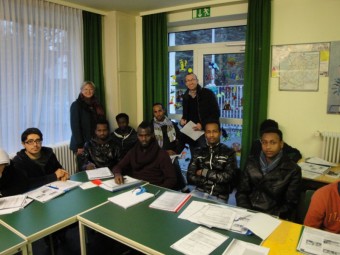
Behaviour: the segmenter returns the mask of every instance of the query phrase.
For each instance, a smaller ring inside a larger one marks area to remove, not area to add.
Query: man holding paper
[[[205,126],[205,135],[207,146],[196,150],[193,155],[188,169],[187,176],[188,183],[197,186],[191,193],[195,196],[202,197],[215,200],[226,203],[228,202],[229,194],[232,190],[232,183],[236,174],[237,167],[235,151],[220,142],[221,130],[220,125],[218,120],[214,120],[210,121],[208,120]]]
[[[185,82],[187,89],[183,97],[183,115],[180,121],[180,125],[184,126],[191,121],[196,124],[192,127],[193,131],[202,131],[205,123],[207,119],[214,119],[219,120],[220,112],[216,97],[212,91],[206,88],[202,88],[198,83],[197,76],[193,73],[188,73],[185,78]],[[196,141],[184,134],[185,141],[184,142],[189,144],[192,153],[194,148],[202,146],[205,146],[205,139],[202,134]]]
[[[175,170],[171,162],[171,160],[167,152],[159,147],[154,135],[153,126],[144,120],[138,127],[137,132],[138,142],[113,169],[116,184],[124,184],[123,175],[129,175],[133,178],[146,181],[156,185],[172,189],[175,187],[177,180]]]

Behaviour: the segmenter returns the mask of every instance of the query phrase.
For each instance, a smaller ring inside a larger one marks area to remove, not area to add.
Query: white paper
[[[82,188],[84,190],[92,188],[99,186],[95,184],[91,181],[87,181],[89,182],[82,183],[80,186],[80,188]]]
[[[65,180],[67,181],[57,181],[50,183],[45,186],[47,186],[61,190],[65,192],[66,192],[82,184],[82,182],[69,180]]]
[[[192,215],[201,210],[202,210],[207,203],[205,202],[196,201],[192,201],[186,208],[186,209],[177,217],[185,220],[189,220],[190,219]],[[193,223],[197,223],[199,222],[195,222]]]
[[[62,194],[64,194],[64,191],[46,186],[43,186],[27,193],[27,196],[33,199],[43,203],[48,201]]]
[[[141,180],[136,179],[129,176],[124,176],[124,183],[122,184],[117,184],[114,179],[107,180],[102,182],[99,186],[102,188],[112,192],[112,191],[116,191],[124,189],[141,182]]]
[[[25,200],[27,196],[28,195],[15,195],[13,196],[9,196],[0,198],[0,210],[7,209],[18,208],[20,209],[24,204]]]
[[[176,242],[170,247],[174,249],[187,255],[204,255],[209,254],[229,238],[229,237],[205,228],[203,227],[199,227],[193,231]]]
[[[315,164],[327,166],[336,166],[338,165],[330,162],[317,157],[309,157],[311,158],[306,158],[305,162]]]
[[[229,244],[227,248],[223,253],[222,255],[268,255],[270,249],[265,247],[239,240],[235,239],[233,239],[233,241]]]
[[[297,249],[298,250],[304,253],[317,255],[332,254],[336,255],[340,254],[340,235],[329,232],[323,231],[318,229],[307,227],[305,226],[302,234],[299,241]]]
[[[327,166],[325,166],[314,164],[303,162],[302,162],[298,164],[301,168],[303,171],[307,171],[315,173],[322,174],[326,173],[329,169],[329,167]]]
[[[108,200],[126,209],[127,208],[134,205],[142,202],[152,197],[154,197],[154,194],[146,192],[137,195],[136,193],[131,190],[128,191],[115,196],[108,198]]]
[[[302,177],[308,179],[315,179],[321,176],[320,174],[308,171],[302,170],[301,173],[302,173]]]
[[[262,239],[265,240],[278,226],[281,222],[282,221],[278,219],[266,214],[262,213],[256,213],[250,219],[245,227],[247,228]]]
[[[89,180],[102,179],[113,177],[113,175],[109,168],[107,167],[101,167],[103,168],[99,168],[91,170],[86,170],[86,174],[87,174]]]
[[[193,126],[194,127],[197,125],[194,122],[190,121],[180,130],[183,133],[188,136],[195,141],[204,134],[204,131],[197,131],[193,130]]]
[[[162,195],[158,197],[155,201],[150,204],[149,207],[157,209],[170,211],[175,212],[177,212],[185,203],[185,202],[189,200],[191,196],[190,194],[175,192],[173,192],[165,191]]]

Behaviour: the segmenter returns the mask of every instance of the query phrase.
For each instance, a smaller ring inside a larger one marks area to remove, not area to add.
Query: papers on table
[[[135,190],[130,190],[128,191],[115,196],[108,198],[108,200],[126,209],[132,206],[142,202],[152,197],[154,197],[154,194],[146,192],[140,193],[140,194],[133,191]]]
[[[301,166],[302,171],[306,171],[315,173],[320,175],[324,174],[329,170],[329,166],[326,166],[314,164],[310,163],[303,162],[299,163],[300,168]]]
[[[27,195],[17,195],[13,196],[9,196],[0,198],[0,210],[6,209],[17,208],[22,208],[23,204],[24,205]]]
[[[76,187],[77,187],[83,183],[78,181],[66,180],[68,181],[57,181],[50,183],[47,185],[45,186],[48,186],[52,188],[61,190],[65,192],[66,192]]]
[[[282,221],[278,219],[266,214],[262,213],[257,213],[252,216],[248,222],[245,227],[247,228],[262,239],[264,240],[278,227],[281,222]]]
[[[101,167],[103,168],[99,168],[91,170],[86,170],[86,173],[89,180],[99,179],[103,179],[113,177],[113,174],[108,167]]]
[[[252,255],[250,254],[257,255],[265,255],[269,254],[269,248],[264,247],[250,243],[235,239],[234,238],[222,255]]]
[[[190,199],[191,195],[189,194],[184,193],[174,192],[165,191],[164,193],[157,198],[154,202],[149,205],[149,207],[157,209],[169,211],[174,212],[178,212],[186,202]]]
[[[64,194],[64,191],[47,186],[43,186],[27,193],[27,196],[33,199],[43,203],[48,201],[62,194]]]
[[[99,184],[100,187],[109,191],[116,191],[124,189],[139,183],[142,181],[128,176],[124,176],[124,183],[122,184],[116,184],[114,179],[103,181]]]
[[[340,238],[339,234],[336,234],[305,226],[299,241],[297,249],[298,250],[304,253],[317,255],[330,254],[339,254],[340,246]]]
[[[204,131],[194,131],[193,128],[197,125],[194,122],[190,121],[181,129],[180,130],[181,132],[188,136],[195,141],[204,134]]]
[[[206,226],[210,228],[213,227],[230,230],[234,221],[236,214],[230,207],[226,206],[196,201],[192,201],[189,205],[179,216],[179,218],[188,220],[194,223],[201,224]]]
[[[321,165],[330,167],[332,166],[336,166],[338,165],[330,162],[317,157],[309,157],[311,158],[306,158],[305,162],[313,164]]]
[[[199,227],[193,231],[176,242],[170,247],[187,255],[204,255],[209,254],[229,238],[229,237],[213,231],[203,227]]]

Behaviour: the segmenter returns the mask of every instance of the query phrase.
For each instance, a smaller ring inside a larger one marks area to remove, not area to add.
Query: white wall
[[[328,78],[320,77],[319,91],[315,92],[303,92],[279,91],[278,78],[270,78],[269,91],[268,117],[277,120],[284,134],[284,139],[289,144],[299,149],[304,157],[315,156],[321,156],[321,137],[315,136],[316,131],[340,131],[340,115],[326,115],[328,88]],[[271,28],[272,45],[322,42],[339,41],[340,37],[339,15],[340,7],[340,1],[336,0],[272,0],[272,30]]]

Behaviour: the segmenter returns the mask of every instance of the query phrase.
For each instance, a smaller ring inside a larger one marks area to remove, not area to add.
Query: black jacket
[[[187,177],[188,183],[195,185],[200,190],[215,196],[224,195],[222,196],[228,197],[230,192],[232,191],[231,187],[237,170],[237,165],[236,160],[235,151],[227,147],[225,144],[220,143],[213,147],[208,147],[197,149],[194,154],[188,168]],[[202,169],[204,169],[201,176],[196,175],[196,171]]]
[[[3,196],[10,196],[19,194],[25,192],[19,184],[22,183],[23,180],[16,169],[14,168],[12,160],[9,165],[6,166],[4,170],[0,179],[0,197]]]
[[[120,158],[120,153],[119,148],[114,142],[113,138],[109,136],[108,140],[103,144],[97,142],[94,138],[84,144],[84,152],[80,155],[80,159],[82,170],[86,170],[86,166],[92,162],[97,168],[105,167],[109,167],[111,169],[117,164]]]
[[[13,158],[14,167],[19,171],[18,173],[24,181],[20,183],[21,188],[24,192],[41,186],[57,180],[57,177],[55,173],[56,170],[62,167],[51,148],[46,147],[42,147],[41,152],[47,159],[46,163],[43,167],[38,164],[33,160],[29,158],[25,152],[25,148],[16,153],[18,154]]]
[[[220,115],[220,111],[216,97],[214,93],[209,89],[203,88],[199,85],[197,85],[197,94],[196,96],[198,108],[198,113],[201,125],[204,126],[206,120],[210,119],[219,120]],[[189,94],[189,90],[187,89],[183,96],[183,114],[182,118],[186,120],[191,120],[189,114],[189,108],[188,103],[190,95]]]
[[[128,127],[129,130],[127,135],[123,136],[121,129],[117,128],[114,132],[111,133],[111,135],[115,144],[119,147],[120,153],[120,159],[122,159],[131,148],[136,144],[137,140],[137,133],[132,127]]]
[[[301,168],[294,162],[285,155],[284,155],[276,168],[272,170],[265,175],[262,172],[259,161],[259,157],[256,158],[252,156],[249,157],[245,169],[242,173],[236,195],[236,201],[238,206],[263,212],[278,216],[284,219],[292,219],[293,216],[300,197],[301,173]]]

